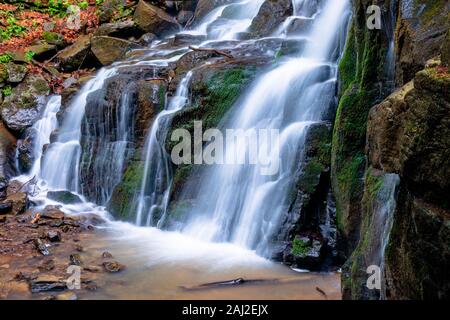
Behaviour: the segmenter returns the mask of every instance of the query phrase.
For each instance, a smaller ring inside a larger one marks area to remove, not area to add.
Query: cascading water
[[[95,78],[88,81],[70,105],[58,133],[57,141],[51,144],[43,156],[39,178],[46,182],[49,188],[54,189],[62,189],[79,192],[79,164],[81,152],[80,140],[81,138],[81,125],[84,115],[87,97],[91,93],[101,88],[107,78],[115,74],[116,68],[106,68],[100,70]]]
[[[164,145],[172,116],[178,111],[188,104],[189,84],[193,72],[188,72],[179,85],[174,97],[171,98],[164,111],[160,112],[153,123],[146,145],[146,153],[145,158],[144,173],[136,211],[136,225],[158,226],[163,222],[167,207],[170,192],[171,182],[171,175],[168,157],[165,150]],[[136,206],[131,207],[136,208]]]
[[[296,1],[294,15],[312,20],[312,27],[307,33],[292,35],[293,40],[303,41],[301,37],[310,39],[302,49],[277,61],[276,65],[261,75],[242,96],[222,127],[232,129],[275,129],[280,131],[279,155],[275,153],[270,155],[272,160],[279,161],[279,170],[275,175],[265,176],[260,174],[263,165],[212,166],[203,173],[197,206],[191,213],[180,233],[156,231],[150,228],[144,232],[152,234],[147,239],[167,237],[177,239],[175,246],[182,246],[179,239],[200,238],[185,242],[197,246],[186,248],[192,251],[198,249],[198,255],[217,257],[217,248],[223,249],[238,260],[244,257],[252,261],[261,261],[244,248],[256,249],[259,254],[270,255],[270,242],[279,229],[282,216],[286,210],[289,193],[294,184],[293,173],[302,162],[305,135],[310,125],[321,121],[324,114],[333,103],[336,84],[337,62],[339,47],[339,34],[345,32],[345,22],[348,17],[348,0],[330,0],[317,7],[317,1]],[[83,152],[93,152],[93,148],[82,149],[82,127],[88,95],[104,87],[107,79],[119,74],[121,65],[132,65],[138,67],[150,65],[164,67],[178,60],[189,48],[182,48],[157,50],[158,45],[168,44],[163,40],[154,45],[150,54],[101,69],[94,78],[85,84],[67,108],[63,122],[57,132],[57,140],[51,143],[40,161],[35,163],[32,173],[38,176],[44,189],[63,189],[83,194],[87,193],[80,184],[80,161]],[[189,103],[189,84],[194,71],[187,73],[179,85],[175,94],[153,121],[146,138],[144,172],[140,189],[134,205],[137,225],[161,227],[164,223],[170,195],[171,179],[169,160],[163,146],[173,115]],[[130,107],[129,95],[124,92],[115,113],[107,116],[114,116],[117,127],[113,140],[104,139],[97,158],[87,161],[94,165],[99,184],[104,186],[97,193],[101,196],[96,200],[103,206],[111,196],[111,190],[121,178],[126,145],[130,132],[128,127]],[[207,40],[199,46],[209,45],[225,40],[237,40],[241,32],[246,31],[262,5],[263,0],[249,0],[223,6],[214,10],[193,30],[182,32],[207,35]],[[233,149],[243,153],[249,152],[246,145],[236,144],[227,146],[226,153],[233,153]],[[51,118],[50,113],[60,108],[60,97],[54,97],[54,104],[47,104],[48,115],[44,119]],[[126,231],[138,228],[118,222],[109,222],[113,225]],[[40,150],[50,140],[44,137],[36,148]],[[42,131],[47,138],[56,125],[52,122],[51,128]],[[290,40],[291,34],[280,32],[277,36]],[[83,211],[92,212],[91,205],[89,209],[75,208],[71,212]],[[213,242],[232,242],[233,244],[218,244]],[[101,165],[112,159],[109,165]],[[261,147],[270,150],[267,144]]]
[[[271,176],[260,175],[260,165],[239,165],[235,166],[217,165],[205,171],[201,180],[202,184],[197,207],[191,212],[189,220],[182,231],[187,234],[207,241],[232,242],[251,249],[256,249],[260,254],[270,255],[272,237],[278,232],[283,213],[287,210],[289,194],[294,185],[293,173],[301,161],[304,144],[304,136],[309,125],[322,119],[324,113],[333,101],[336,82],[336,54],[340,32],[344,28],[349,12],[347,0],[334,0],[325,3],[309,35],[310,40],[302,52],[296,57],[288,57],[254,83],[249,91],[233,110],[229,121],[224,124],[224,128],[245,129],[277,129],[280,133],[279,157],[280,161],[278,174]],[[233,142],[225,148],[227,153],[249,154],[248,145]],[[268,151],[271,147],[259,145]]]

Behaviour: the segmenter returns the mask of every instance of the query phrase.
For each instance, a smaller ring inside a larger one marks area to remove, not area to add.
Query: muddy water
[[[340,273],[320,273],[296,272],[284,266],[261,258],[253,252],[228,244],[220,244],[202,243],[177,233],[165,232],[152,228],[140,228],[120,223],[120,228],[116,226],[96,232],[96,241],[85,244],[87,259],[94,259],[106,251],[110,252],[116,260],[125,265],[126,269],[118,273],[103,274],[97,291],[79,293],[79,298],[84,299],[340,299]],[[201,286],[202,284],[238,278],[250,280],[238,285],[225,285]]]

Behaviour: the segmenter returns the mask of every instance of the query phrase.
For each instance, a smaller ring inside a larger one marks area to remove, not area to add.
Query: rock
[[[126,4],[126,0],[104,0],[99,9],[99,19],[100,23],[103,23],[110,22],[115,15],[119,12],[119,10],[123,9]]]
[[[16,149],[16,144],[17,140],[5,127],[2,121],[0,121],[0,200],[2,200],[6,197],[8,182],[10,178],[17,175],[16,163],[15,159]]]
[[[50,259],[45,261],[38,267],[41,272],[48,271],[50,271],[54,269],[55,267],[55,261],[52,259]]]
[[[32,240],[34,241],[33,242],[35,249],[43,255],[46,256],[50,254],[48,249],[48,245],[44,243],[41,239],[37,238]]]
[[[202,42],[202,41],[206,40],[206,36],[202,35],[193,35],[189,34],[177,33],[173,39],[171,43],[175,46],[183,45],[183,44],[187,45],[191,45]]]
[[[41,214],[41,218],[47,219],[51,219],[60,220],[64,219],[65,214],[64,213],[64,212],[59,209],[59,207],[51,205],[49,205],[45,207]]]
[[[147,3],[143,0],[140,0],[137,7],[133,18],[137,25],[145,32],[149,32],[153,33],[159,37],[170,33],[174,33],[180,30],[180,26],[176,20],[171,16],[161,9],[157,7]]]
[[[80,266],[83,265],[83,262],[81,258],[80,254],[72,254],[69,256],[70,262],[73,266],[74,265]]]
[[[124,57],[127,51],[128,51],[139,46],[137,44],[123,39],[106,36],[94,36],[91,41],[91,50],[102,65],[108,65]]]
[[[77,195],[72,193],[69,191],[48,191],[47,194],[47,198],[64,204],[72,204],[81,203],[83,202],[81,198]]]
[[[199,21],[203,18],[214,9],[219,7],[220,6],[231,3],[233,1],[231,0],[198,0],[198,1],[194,14],[196,23],[197,22]]]
[[[249,29],[255,35],[260,37],[270,35],[287,17],[292,15],[293,11],[292,2],[291,0],[266,0],[262,5],[257,15],[253,20],[251,25]]]
[[[136,25],[134,21],[130,20],[125,20],[125,21],[110,23],[103,24],[95,31],[94,36],[108,36],[113,37],[122,38],[126,39],[132,36],[139,36],[140,32]]]
[[[25,77],[28,71],[26,67],[25,66],[20,64],[16,64],[12,62],[10,62],[6,64],[6,69],[8,76],[7,81],[13,83],[18,83],[22,81]]]
[[[61,70],[65,72],[69,72],[77,70],[81,68],[90,68],[99,66],[100,64],[96,58],[91,51],[91,45],[90,43],[91,39],[89,35],[81,35],[75,43],[68,47],[58,53],[56,60],[59,64]]]
[[[1,115],[4,122],[8,128],[14,131],[20,131],[33,125],[40,115],[44,102],[43,96],[48,95],[50,91],[49,86],[46,81],[41,75],[30,74],[25,77],[25,80],[12,90],[12,94],[5,98],[1,106]]]
[[[67,292],[60,294],[56,295],[55,300],[71,300],[73,301],[78,299],[76,294],[73,292]]]
[[[153,41],[157,40],[157,36],[155,34],[151,33],[146,33],[140,37],[138,41],[139,44],[145,46],[146,46],[150,45]]]
[[[450,66],[450,32],[449,30],[446,34],[441,50],[441,60],[443,65],[446,66]]]
[[[34,128],[26,128],[24,135],[24,139],[20,140],[19,141],[17,149],[19,170],[25,173],[30,171],[34,163],[35,159],[34,154],[35,156],[34,143],[37,133]]]
[[[191,11],[181,10],[178,14],[176,19],[180,25],[186,25],[194,17],[194,13]]]
[[[34,52],[33,59],[39,61],[43,61],[52,57],[56,52],[57,48],[55,45],[44,42],[42,43],[30,46],[26,48],[25,52]]]
[[[102,253],[102,258],[109,259],[113,258],[112,254],[106,251]]]
[[[396,46],[395,51],[396,55],[395,59],[396,63],[396,83],[398,87],[403,85],[412,80],[417,72],[423,69],[427,60],[439,54],[442,45],[445,41],[446,34],[450,27],[450,21],[448,18],[448,14],[450,7],[449,1],[441,1],[434,3],[427,1],[421,4],[420,10],[410,8],[413,4],[409,1],[403,1],[399,7],[398,21],[396,28]]]
[[[82,270],[90,272],[97,273],[102,271],[102,268],[98,266],[86,266],[82,268],[84,269]]]
[[[49,44],[58,46],[59,47],[64,46],[65,44],[64,37],[59,33],[47,31],[44,31],[42,34],[42,38]]]
[[[4,202],[0,203],[0,214],[4,214],[9,213],[12,209],[12,203],[10,202]]]
[[[5,223],[7,221],[7,217],[4,215],[0,215],[0,223]]]
[[[57,242],[61,241],[61,233],[58,231],[48,231],[47,234],[47,238],[52,242]]]
[[[106,261],[108,262],[103,262],[103,264],[102,264],[104,268],[107,272],[114,273],[119,272],[125,269],[125,266],[121,264],[116,261]]]
[[[26,193],[22,192],[18,192],[8,196],[6,200],[3,201],[6,203],[10,203],[11,207],[11,209],[10,213],[14,215],[18,215],[24,213],[28,206],[28,196]]]
[[[66,283],[65,281],[55,276],[39,276],[38,278],[29,281],[30,288],[32,293],[51,291],[65,290],[67,288]]]

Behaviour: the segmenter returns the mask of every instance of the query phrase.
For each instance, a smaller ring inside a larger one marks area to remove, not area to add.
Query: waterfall
[[[91,93],[101,88],[107,78],[115,74],[116,68],[104,68],[99,71],[95,78],[88,81],[70,104],[58,133],[57,140],[49,146],[42,160],[41,169],[39,178],[46,182],[49,188],[54,189],[62,189],[79,192],[79,167],[81,152],[80,140],[81,136],[81,125],[84,115],[87,97]]]
[[[166,212],[172,179],[170,169],[169,160],[164,147],[167,133],[170,127],[172,116],[188,104],[189,84],[193,73],[189,71],[179,84],[174,97],[171,98],[164,111],[160,112],[152,125],[146,144],[146,150],[144,170],[141,187],[138,199],[136,218],[136,225],[159,226],[163,222]],[[136,209],[136,206],[131,207]]]
[[[342,46],[340,42],[349,14],[348,0],[329,0],[318,5],[316,0],[294,1],[295,13],[306,15],[311,22],[311,28],[297,36],[284,35],[288,40],[301,41],[309,39],[303,47],[292,54],[279,59],[253,82],[237,101],[221,125],[225,129],[252,130],[266,129],[279,131],[279,147],[272,151],[268,141],[260,140],[261,148],[267,151],[271,150],[269,157],[280,168],[273,175],[261,175],[264,164],[246,165],[212,165],[201,172],[199,197],[186,222],[178,231],[203,241],[212,242],[231,242],[241,247],[251,249],[262,255],[270,256],[273,241],[289,204],[291,191],[295,188],[294,172],[301,167],[304,154],[306,133],[311,125],[322,121],[325,114],[334,103],[337,73],[337,60]],[[187,51],[187,47],[167,51],[167,39],[152,45],[153,52],[136,59],[117,63],[99,70],[97,74],[82,87],[67,107],[60,127],[56,128],[53,113],[61,107],[60,97],[52,98],[46,108],[46,115],[42,120],[51,124],[36,148],[42,151],[42,146],[49,142],[50,131],[56,129],[56,140],[50,143],[42,158],[34,164],[32,172],[37,175],[43,187],[49,190],[67,190],[85,195],[93,192],[98,205],[103,205],[110,199],[114,186],[120,181],[127,156],[127,143],[133,131],[130,127],[132,108],[131,90],[122,91],[119,104],[114,111],[102,115],[106,122],[113,121],[117,124],[112,138],[105,133],[110,129],[86,124],[86,106],[90,95],[105,87],[108,79],[120,75],[122,65],[138,67],[146,66],[165,67],[175,62]],[[169,97],[163,110],[157,115],[147,133],[144,151],[144,171],[136,199],[131,207],[136,217],[135,223],[139,226],[163,227],[166,217],[172,179],[171,166],[164,145],[173,115],[189,104],[189,87],[194,70],[190,70],[181,81],[173,97]],[[241,32],[247,31],[264,0],[249,0],[229,4],[215,9],[194,29],[182,33],[207,34],[207,40],[199,46],[226,40],[236,40]],[[88,191],[81,181],[81,176],[90,173],[81,170],[84,164],[93,170],[93,179],[98,180],[98,189]],[[232,143],[226,146],[225,155],[232,157],[236,151],[242,154],[249,154],[249,144]],[[88,136],[94,136],[101,141],[100,145],[90,142]],[[93,156],[82,161],[83,153]]]
[[[271,252],[271,242],[279,229],[282,218],[288,207],[290,191],[295,187],[293,173],[302,159],[304,147],[304,137],[309,125],[321,121],[325,112],[333,102],[336,83],[338,41],[349,14],[348,0],[331,0],[326,2],[308,35],[311,40],[303,50],[293,57],[287,57],[274,68],[269,70],[251,85],[250,89],[232,110],[229,119],[222,127],[229,129],[275,129],[280,131],[279,173],[271,176],[260,175],[260,165],[215,165],[202,172],[200,191],[196,206],[189,215],[186,225],[182,228],[182,232],[207,241],[232,242],[238,245],[255,250],[259,253],[268,256]],[[249,154],[249,144],[243,145],[234,142],[226,147],[226,153],[233,153],[236,149],[242,154]],[[270,150],[270,146],[262,146],[265,150]]]

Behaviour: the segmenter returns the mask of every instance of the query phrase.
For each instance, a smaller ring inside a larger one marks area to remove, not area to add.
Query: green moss
[[[364,2],[356,2],[354,17],[349,32],[345,50],[339,66],[340,90],[339,94],[340,98],[337,110],[332,141],[332,182],[336,200],[338,224],[339,229],[347,235],[358,230],[358,218],[353,216],[360,211],[358,207],[362,197],[364,167],[365,163],[364,158],[368,114],[371,107],[384,98],[387,93],[380,84],[384,84],[384,67],[386,55],[387,40],[383,30],[368,30],[365,25],[366,19],[365,12],[368,4]]]
[[[160,107],[158,111],[158,112],[163,111],[161,110],[165,107],[166,99],[166,87],[162,85],[158,87],[158,99],[159,103],[158,106]]]
[[[303,257],[306,256],[311,249],[311,246],[309,245],[309,241],[305,241],[297,237],[292,241],[292,245],[291,254],[293,254],[295,256],[299,256]]]
[[[129,220],[134,217],[133,212],[135,208],[133,208],[134,201],[133,200],[137,193],[140,189],[141,185],[141,180],[144,174],[144,163],[141,161],[132,161],[127,168],[124,173],[122,180],[115,188],[113,194],[109,203],[108,208],[112,213],[115,217],[124,220]]]

